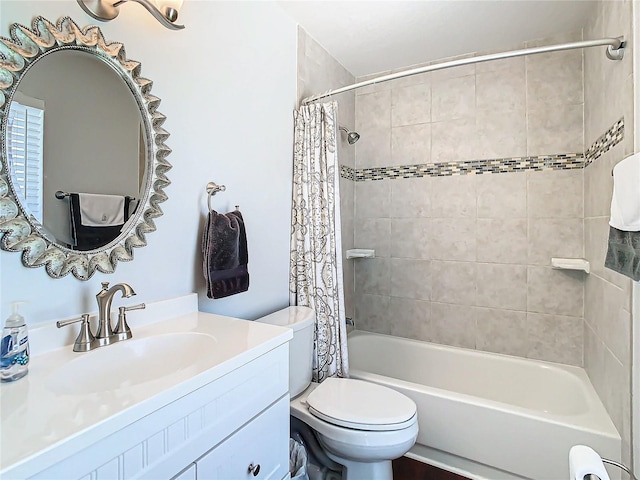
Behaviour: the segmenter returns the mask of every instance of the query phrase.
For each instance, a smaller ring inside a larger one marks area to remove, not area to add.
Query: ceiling
[[[356,77],[400,68],[462,54],[521,48],[524,41],[581,29],[587,22],[596,2],[579,0],[433,0],[411,1],[401,0],[371,1],[365,0],[337,1],[298,0],[294,1],[279,1],[280,6],[335,58]]]

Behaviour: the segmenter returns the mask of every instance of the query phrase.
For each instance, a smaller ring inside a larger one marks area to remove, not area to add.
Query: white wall
[[[134,262],[120,263],[114,275],[96,273],[90,281],[82,282],[70,276],[56,280],[49,278],[43,269],[23,268],[19,254],[0,251],[0,317],[6,318],[11,300],[29,301],[23,312],[31,324],[96,310],[94,295],[98,292],[102,281],[129,283],[139,293],[135,301],[151,301],[198,291],[200,310],[248,318],[253,318],[288,305],[288,278],[292,144],[293,140],[292,115],[296,93],[296,24],[272,2],[222,2],[186,0],[179,16],[187,28],[176,32],[164,28],[140,6],[132,2],[121,7],[120,16],[112,22],[99,24],[107,40],[124,42],[128,57],[142,62],[142,76],[153,80],[153,94],[163,99],[158,110],[167,116],[164,126],[171,134],[166,144],[174,151],[168,158],[174,168],[167,173],[172,183],[166,190],[169,200],[161,206],[165,214],[156,221],[157,231],[148,235],[148,246],[135,251]],[[251,284],[248,292],[221,300],[206,299],[201,262],[200,239],[206,204],[205,185],[209,181],[225,184],[228,189],[214,198],[213,207],[219,211],[228,211],[238,204],[245,217],[247,228]],[[41,15],[53,21],[68,14],[81,26],[99,23],[82,12],[75,0],[45,1],[2,0],[0,4],[0,30],[5,37],[12,22],[30,25],[34,16]]]

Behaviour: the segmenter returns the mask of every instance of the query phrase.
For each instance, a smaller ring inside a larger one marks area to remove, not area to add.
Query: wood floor
[[[402,457],[393,461],[393,480],[470,480],[465,477],[435,467],[406,457]]]

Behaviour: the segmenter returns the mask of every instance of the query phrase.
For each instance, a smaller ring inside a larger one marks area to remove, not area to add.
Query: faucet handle
[[[144,309],[146,308],[146,304],[144,303],[142,303],[137,305],[125,307],[119,307],[119,312],[122,313],[123,313],[127,311]]]
[[[102,290],[107,290],[109,286],[109,282],[101,282]]]
[[[89,320],[89,314],[83,314],[82,316],[77,318],[56,322],[57,328],[61,328],[75,323],[82,322],[81,325],[80,331],[74,343],[73,352],[86,352],[91,350],[96,347],[95,343],[95,338],[91,331]]]
[[[142,303],[137,305],[127,307],[121,306],[119,309],[118,322],[115,329],[114,334],[117,338],[117,341],[125,340],[132,337],[132,333],[130,329],[126,320],[126,312],[132,310],[146,309],[146,303]]]

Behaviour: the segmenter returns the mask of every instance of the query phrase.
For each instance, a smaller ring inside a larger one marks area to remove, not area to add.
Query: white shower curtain
[[[316,323],[314,343],[313,380],[319,382],[330,376],[348,377],[347,341],[345,320],[340,219],[339,172],[336,144],[338,126],[336,122],[337,110],[336,102],[301,106],[295,113],[293,192],[290,279],[290,305],[310,306],[316,313]]]

